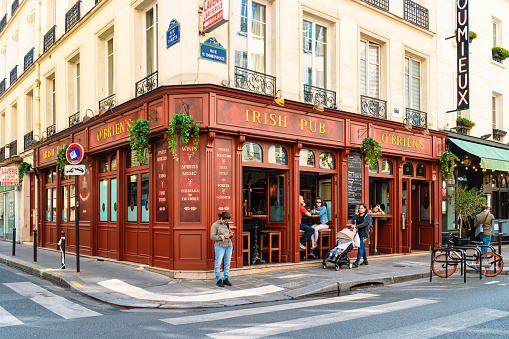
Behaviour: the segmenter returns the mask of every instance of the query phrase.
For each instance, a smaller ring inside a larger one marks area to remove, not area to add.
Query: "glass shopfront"
[[[15,197],[14,187],[0,187],[0,238],[4,240],[12,240],[13,230],[15,226],[15,222],[16,218],[15,213],[15,207],[16,202]]]

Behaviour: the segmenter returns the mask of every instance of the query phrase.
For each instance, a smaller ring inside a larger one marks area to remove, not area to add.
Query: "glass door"
[[[273,172],[268,174],[267,182],[269,186],[268,193],[268,198],[269,212],[268,210],[269,223],[285,223],[287,214],[286,212],[288,209],[286,201],[286,176],[285,172]]]

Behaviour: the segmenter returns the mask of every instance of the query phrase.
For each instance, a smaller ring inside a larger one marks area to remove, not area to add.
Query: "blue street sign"
[[[166,33],[167,48],[169,48],[179,42],[180,42],[180,23],[178,23],[176,19],[172,19],[170,23],[169,27]]]
[[[221,44],[214,38],[210,38],[204,43],[200,44],[200,54],[201,58],[208,60],[217,62],[225,64],[227,63],[227,50],[223,48]]]

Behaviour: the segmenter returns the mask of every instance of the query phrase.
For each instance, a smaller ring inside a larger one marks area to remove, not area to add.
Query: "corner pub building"
[[[209,228],[223,210],[232,213],[231,226],[235,233],[231,268],[240,268],[256,262],[261,240],[273,239],[271,256],[264,250],[263,259],[273,261],[298,262],[302,259],[299,244],[299,194],[303,196],[310,209],[318,195],[326,202],[332,235],[346,226],[359,203],[380,204],[387,215],[377,219],[370,252],[406,253],[416,249],[429,249],[432,244],[440,241],[441,189],[441,173],[438,159],[445,146],[445,134],[435,130],[424,136],[422,128],[405,129],[400,123],[326,108],[324,112],[314,111],[312,105],[287,100],[283,108],[272,103],[270,97],[213,85],[188,85],[184,86],[163,86],[34,145],[38,195],[39,246],[57,249],[61,231],[65,231],[67,251],[76,250],[75,213],[78,208],[80,253],[90,255],[137,262],[172,270],[175,277],[184,276],[183,271],[212,271],[214,262],[214,250]],[[166,130],[172,115],[187,111],[199,125],[200,137],[197,153],[191,157],[191,147],[184,147],[178,137],[178,161],[174,160],[168,146]],[[78,177],[78,188],[73,177],[60,177],[56,170],[56,157],[59,149],[73,142],[81,143],[85,150],[86,174]],[[151,135],[143,163],[139,166],[133,159],[128,140],[129,126],[137,119],[149,120]],[[373,168],[364,163],[360,149],[363,139],[369,136],[380,143],[383,153],[378,165]]]

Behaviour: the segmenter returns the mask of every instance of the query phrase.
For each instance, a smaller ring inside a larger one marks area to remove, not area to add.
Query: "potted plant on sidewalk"
[[[476,218],[475,217],[487,203],[487,199],[483,188],[479,189],[475,187],[468,189],[468,186],[460,186],[454,189],[450,199],[454,199],[454,206],[457,217],[460,233],[459,232],[460,240],[462,237],[463,220],[468,226],[467,230],[470,231],[472,228],[468,219]],[[468,239],[464,239],[459,241],[468,243]]]
[[[369,163],[370,166],[375,167],[378,163],[379,160],[382,155],[382,150],[380,144],[375,140],[371,137],[368,137],[363,140],[362,145],[360,148],[361,152],[364,154],[364,158],[367,163]]]

